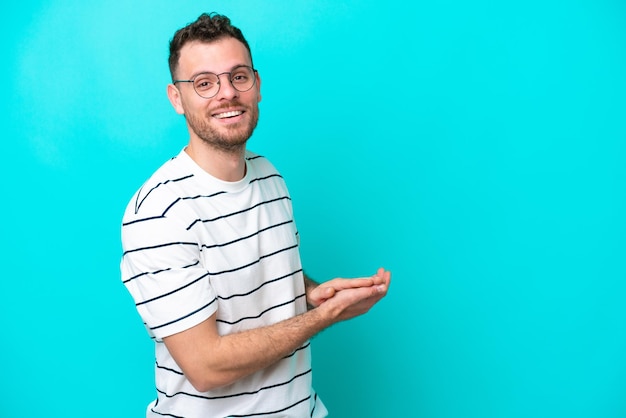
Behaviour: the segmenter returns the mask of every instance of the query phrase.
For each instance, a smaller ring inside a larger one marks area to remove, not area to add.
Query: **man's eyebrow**
[[[191,80],[198,76],[198,75],[206,73],[219,74],[223,74],[224,72],[220,72],[220,73],[213,71],[206,70],[202,70],[197,72],[193,74],[187,79]],[[225,73],[227,73],[231,72],[235,69],[241,67],[247,67],[254,68],[249,64],[236,64],[227,71],[225,71]]]

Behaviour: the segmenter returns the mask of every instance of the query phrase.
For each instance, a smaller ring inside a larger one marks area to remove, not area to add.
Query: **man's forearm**
[[[292,353],[303,345],[308,340],[325,328],[331,325],[333,321],[328,318],[324,318],[318,310],[311,310],[302,314],[269,326],[262,327],[220,337],[220,350],[211,354],[215,359],[212,370],[222,375],[226,383],[230,383],[269,366]]]
[[[379,273],[375,280],[371,278],[351,279],[335,279],[319,286],[307,277],[304,282],[314,286],[311,291],[307,290],[307,301],[311,296],[315,307],[302,314],[271,325],[222,336],[218,334],[215,314],[200,324],[180,333],[164,338],[165,343],[172,356],[195,388],[202,392],[230,384],[242,378],[269,366],[295,351],[316,334],[333,324],[365,313],[386,294],[389,283],[389,274]],[[327,298],[317,296],[318,292],[326,295],[328,291],[333,294]]]
[[[272,325],[220,337],[221,354],[225,356],[218,362],[225,371],[229,370],[233,381],[273,364],[282,358],[290,354],[319,332],[337,322],[345,320],[365,313],[381,298],[385,295],[389,284],[389,275],[386,279],[381,275],[378,285],[369,285],[370,279],[361,279],[351,280],[347,283],[343,280],[336,281],[337,286],[342,282],[341,291],[334,291],[332,298],[302,314]],[[315,289],[320,286],[305,275],[305,281]],[[357,287],[348,287],[349,282],[362,285]]]
[[[222,336],[218,335],[214,316],[195,327],[182,333],[165,338],[164,341],[168,349],[185,374],[187,378],[198,391],[203,392],[227,385],[273,364],[301,347],[306,341],[326,327],[332,325],[332,320],[321,315],[318,310],[311,310],[302,314],[272,325]]]

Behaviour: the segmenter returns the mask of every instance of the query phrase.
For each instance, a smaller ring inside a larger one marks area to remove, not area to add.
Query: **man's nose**
[[[230,100],[238,96],[238,92],[233,86],[230,79],[230,74],[222,74],[218,75],[219,83],[219,90],[216,98],[221,98]]]

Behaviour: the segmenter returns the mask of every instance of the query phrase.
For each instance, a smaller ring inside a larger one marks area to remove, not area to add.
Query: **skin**
[[[164,343],[172,356],[196,390],[203,392],[227,385],[269,366],[290,354],[320,331],[338,322],[350,319],[365,313],[387,294],[391,278],[390,272],[380,268],[373,276],[353,279],[338,278],[319,284],[305,276],[306,299],[310,309],[305,313],[275,324],[228,335],[220,335],[217,330],[216,314],[192,328],[165,338]],[[169,84],[167,88],[168,96],[175,110],[186,117],[190,138],[186,151],[196,163],[210,174],[225,181],[239,181],[245,176],[245,144],[258,121],[258,104],[261,99],[259,77],[253,88],[246,92],[239,92],[233,88],[225,76],[221,76],[221,88],[217,95],[209,100],[198,96],[190,83]],[[251,59],[244,45],[236,39],[227,38],[209,43],[191,42],[182,47],[176,79],[190,79],[199,72],[210,71],[217,74],[229,71],[237,65],[251,65]],[[232,110],[243,112],[232,118],[220,118],[215,115]]]

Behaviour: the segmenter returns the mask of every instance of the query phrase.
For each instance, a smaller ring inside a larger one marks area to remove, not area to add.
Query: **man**
[[[170,43],[169,64],[173,82],[166,89],[173,108],[185,117],[190,137],[187,146],[175,157],[159,168],[130,201],[124,216],[122,230],[123,254],[121,266],[123,279],[156,346],[156,374],[157,399],[148,406],[147,416],[194,417],[256,416],[271,417],[324,417],[328,412],[311,386],[310,338],[330,325],[365,313],[387,293],[391,274],[382,268],[370,278],[335,279],[319,285],[304,275],[299,256],[299,235],[294,223],[291,200],[283,179],[268,160],[245,149],[258,120],[261,78],[253,66],[249,45],[241,33],[225,16],[203,14],[194,22],[176,32]]]

